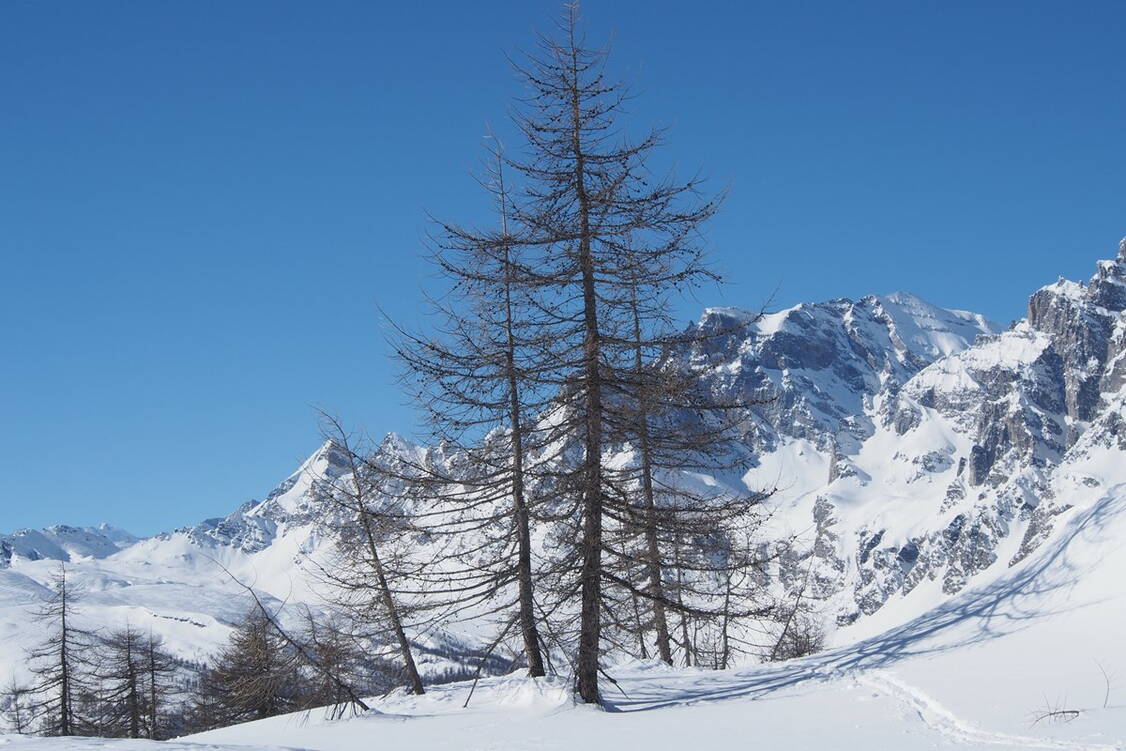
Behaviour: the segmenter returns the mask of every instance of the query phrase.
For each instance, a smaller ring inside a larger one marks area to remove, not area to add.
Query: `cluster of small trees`
[[[292,634],[255,597],[245,618],[235,627],[227,644],[205,665],[176,660],[165,650],[160,637],[128,625],[99,633],[82,627],[81,591],[62,566],[50,582],[49,595],[35,614],[48,636],[28,654],[29,681],[20,681],[13,675],[0,698],[4,730],[19,734],[70,735],[162,739],[308,708],[335,707],[338,712],[363,704],[359,694],[383,692],[400,680],[397,671],[355,639],[333,617],[318,621],[307,609],[302,627]]]
[[[174,682],[177,664],[163,648],[162,638],[127,625],[101,634],[81,627],[77,617],[81,592],[68,578],[64,567],[50,580],[50,594],[35,614],[48,634],[42,643],[27,655],[31,680],[25,684],[12,677],[4,692],[4,715],[9,731],[50,735],[93,735],[105,737],[167,738],[176,725],[170,699],[176,689]]]
[[[337,715],[352,709],[367,709],[360,696],[383,692],[396,684],[397,672],[384,661],[372,655],[334,620],[318,621],[306,610],[304,627],[294,635],[280,625],[273,614],[257,603],[235,630],[227,644],[201,673],[191,689],[184,710],[184,724],[190,733],[255,720],[304,709],[330,706]]]

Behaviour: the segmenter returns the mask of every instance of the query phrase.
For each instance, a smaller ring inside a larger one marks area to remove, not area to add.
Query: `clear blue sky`
[[[510,98],[521,92],[502,54],[531,46],[533,30],[548,28],[561,3],[551,2],[49,2],[6,0],[0,10],[0,528],[109,521],[146,534],[224,513],[251,497],[260,498],[318,443],[311,404],[322,405],[377,434],[392,428],[411,435],[415,417],[397,392],[379,329],[377,305],[410,324],[418,319],[418,290],[431,281],[418,253],[427,213],[472,220],[483,204],[468,174],[477,164],[487,122],[503,129]],[[942,305],[978,310],[1006,322],[1021,315],[1028,293],[1060,275],[1084,279],[1126,232],[1126,4],[1043,2],[758,3],[589,0],[584,9],[593,38],[615,38],[611,69],[637,86],[634,122],[670,126],[666,160],[731,188],[726,208],[710,229],[711,256],[733,284],[684,307],[686,316],[705,303],[757,306],[778,286],[777,304],[906,289]]]

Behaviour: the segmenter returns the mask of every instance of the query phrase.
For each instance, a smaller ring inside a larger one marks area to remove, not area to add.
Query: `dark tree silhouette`
[[[90,651],[95,638],[93,633],[78,626],[76,620],[82,590],[69,579],[64,563],[50,579],[50,594],[34,613],[48,635],[41,645],[30,651],[28,655],[29,667],[34,678],[30,688],[32,699],[29,705],[30,714],[39,720],[41,732],[46,735],[76,735],[83,725],[77,711],[78,696],[88,690],[90,685]]]

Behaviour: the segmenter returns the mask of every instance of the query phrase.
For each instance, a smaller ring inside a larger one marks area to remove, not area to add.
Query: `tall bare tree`
[[[517,624],[530,676],[545,675],[535,598],[532,528],[536,499],[530,479],[536,475],[535,463],[548,460],[537,416],[548,408],[554,392],[543,389],[552,368],[553,328],[535,313],[536,273],[525,266],[523,243],[510,219],[511,198],[500,145],[494,145],[481,185],[490,193],[496,210],[497,226],[484,229],[469,228],[446,222],[440,223],[431,258],[448,284],[444,295],[430,299],[435,329],[429,336],[398,329],[394,347],[405,368],[405,380],[429,419],[432,439],[448,454],[459,452],[457,467],[431,461],[417,466],[413,479],[427,507],[422,523],[430,535],[454,539],[441,545],[438,558],[422,574],[425,588],[441,598],[447,613],[498,616],[504,631]]]
[[[34,613],[47,635],[46,640],[28,653],[29,667],[34,678],[31,688],[33,699],[29,705],[30,714],[40,719],[42,733],[48,735],[74,735],[79,731],[81,724],[77,711],[77,698],[89,685],[89,651],[94,639],[94,634],[78,625],[75,618],[79,615],[78,602],[83,591],[68,576],[64,563],[51,577],[48,595]]]
[[[608,79],[604,71],[606,52],[585,45],[576,4],[569,6],[557,38],[541,37],[539,49],[517,68],[530,90],[516,119],[525,143],[523,154],[505,161],[525,182],[513,213],[538,256],[537,285],[541,290],[539,311],[553,331],[557,348],[556,372],[561,392],[555,429],[579,445],[583,457],[569,481],[578,499],[576,540],[579,611],[578,647],[575,668],[578,695],[586,702],[600,703],[599,681],[604,589],[607,579],[603,564],[607,503],[621,503],[621,488],[615,488],[604,460],[611,427],[629,407],[614,394],[636,368],[635,300],[649,300],[645,315],[664,316],[671,295],[717,278],[704,264],[697,231],[715,212],[718,200],[701,198],[699,180],[680,182],[653,175],[649,160],[661,140],[661,131],[652,131],[633,141],[624,136],[621,118],[628,95],[624,87]]]

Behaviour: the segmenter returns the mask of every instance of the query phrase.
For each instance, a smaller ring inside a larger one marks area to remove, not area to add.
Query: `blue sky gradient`
[[[414,433],[415,415],[396,390],[376,308],[410,325],[419,323],[420,291],[434,281],[419,254],[428,213],[471,222],[486,206],[471,178],[488,125],[505,135],[511,99],[522,92],[504,56],[532,46],[534,30],[550,30],[558,2],[384,4],[368,2],[10,2],[0,4],[0,411],[0,529],[106,520],[146,534],[226,513],[250,497],[261,497],[319,443],[311,405],[323,406],[372,431]],[[614,39],[610,70],[635,86],[632,125],[670,127],[662,165],[704,174],[731,194],[708,234],[712,258],[732,283],[684,304],[686,319],[708,303],[757,307],[777,288],[775,305],[905,289],[943,306],[977,310],[1004,322],[1021,316],[1028,293],[1061,275],[1084,280],[1126,233],[1126,5],[1118,2],[950,2],[760,3],[591,1],[584,6],[592,40]]]

